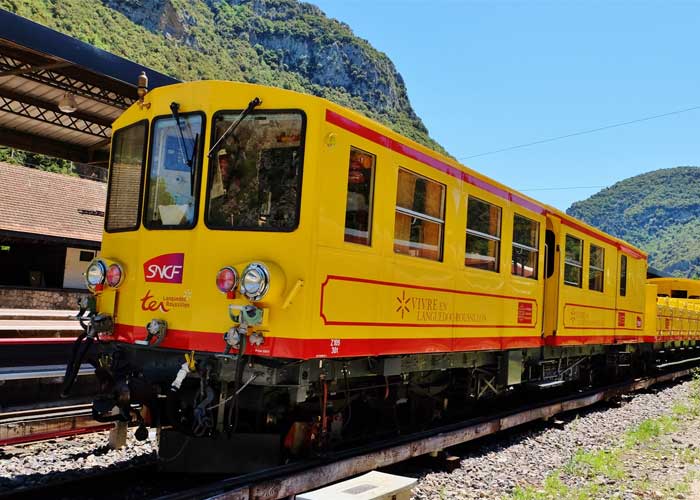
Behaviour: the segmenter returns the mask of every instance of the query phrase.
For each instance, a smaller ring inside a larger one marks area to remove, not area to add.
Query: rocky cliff
[[[183,80],[206,79],[223,79],[262,83],[319,95],[357,110],[430,147],[442,150],[429,136],[427,130],[410,105],[403,79],[387,56],[373,48],[368,42],[355,36],[348,25],[329,18],[316,6],[294,0],[61,0],[27,0],[20,3],[13,0],[0,0],[1,7]]]

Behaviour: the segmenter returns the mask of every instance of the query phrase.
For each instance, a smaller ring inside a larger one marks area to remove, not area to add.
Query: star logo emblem
[[[401,314],[402,319],[404,318],[404,314],[406,313],[410,313],[410,309],[409,309],[408,305],[410,301],[410,298],[407,298],[406,295],[405,290],[404,290],[401,297],[396,297],[396,298],[399,303],[399,305],[395,312],[400,312]]]

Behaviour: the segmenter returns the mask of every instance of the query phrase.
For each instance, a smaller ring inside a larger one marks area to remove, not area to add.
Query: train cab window
[[[136,230],[139,224],[140,203],[143,166],[145,162],[147,129],[147,122],[143,121],[122,129],[115,132],[112,142],[112,147],[109,188],[105,224],[106,232]]]
[[[348,179],[344,241],[366,245],[371,245],[371,234],[373,195],[373,185],[376,156],[351,146],[350,153]]]
[[[445,208],[445,186],[429,179],[399,168],[395,222],[394,252],[438,261],[442,259],[442,246]]]
[[[178,115],[178,121],[174,116],[162,117],[154,120],[150,157],[144,225],[151,229],[165,229],[190,228],[194,226],[196,218],[196,200],[197,188],[195,184],[201,156],[201,144],[203,117],[200,113]]]
[[[620,296],[626,296],[627,274],[627,256],[623,255],[622,254],[620,264],[620,290],[619,292]]]
[[[604,287],[604,249],[592,244],[590,245],[589,266],[589,289],[602,292]]]
[[[582,240],[566,234],[565,255],[565,262],[564,283],[569,286],[582,287],[582,267],[583,242]]]
[[[512,252],[512,274],[515,275],[533,279],[537,279],[538,275],[537,273],[539,242],[539,223],[516,214],[514,216]]]
[[[497,206],[473,197],[468,197],[465,258],[465,266],[492,271],[499,272],[500,241],[501,235],[501,208]]]
[[[208,227],[216,229],[271,231],[293,231],[299,223],[304,146],[305,115],[300,111],[264,111],[251,112],[235,127],[240,112],[223,112],[215,114],[213,126],[214,130],[212,142],[218,141],[223,137],[209,164],[206,222]]]

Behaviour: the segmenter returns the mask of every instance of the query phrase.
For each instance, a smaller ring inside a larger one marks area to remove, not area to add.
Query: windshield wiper
[[[259,106],[263,102],[257,96],[254,99],[250,101],[246,109],[241,112],[237,118],[222,135],[211,148],[207,155],[211,161],[213,154],[218,148],[221,142],[233,132],[242,121],[245,117],[253,111],[255,107]]]
[[[193,167],[195,158],[198,150],[199,133],[195,135],[192,153],[188,161],[188,165],[190,166],[190,178],[191,192],[191,196],[194,196],[195,169]]]
[[[194,196],[194,180],[195,176],[194,161],[198,145],[199,133],[194,138],[192,155],[187,154],[183,129],[180,122],[179,108],[179,104],[173,101],[170,105],[171,113],[176,122],[179,133],[179,144],[182,156],[188,166],[190,173],[190,184],[191,196]],[[188,135],[192,135],[188,126]]]

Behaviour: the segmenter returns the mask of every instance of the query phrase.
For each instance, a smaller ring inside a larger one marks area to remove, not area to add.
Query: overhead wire
[[[628,121],[608,125],[591,129],[588,129],[572,133],[530,142],[511,146],[468,156],[459,157],[458,160],[464,160],[513,150],[551,142],[573,137],[584,135],[615,128],[652,120],[665,117],[689,112],[700,109],[700,105],[687,108]]]

